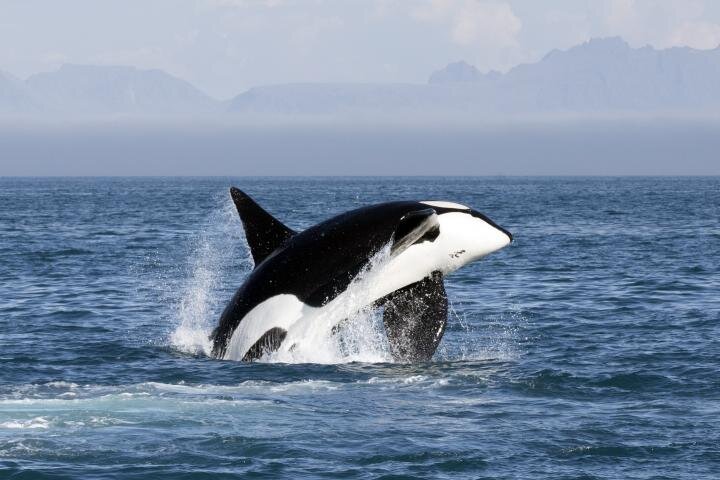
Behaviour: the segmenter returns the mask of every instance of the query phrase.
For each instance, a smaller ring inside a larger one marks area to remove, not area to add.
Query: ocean
[[[0,478],[164,479],[285,478],[715,479],[720,477],[720,177],[480,177],[114,178],[5,178],[0,178]],[[253,266],[228,190],[232,184],[241,188],[296,231],[354,207],[398,199],[447,200],[473,206],[513,233],[514,244],[445,278],[452,311],[444,338],[431,363],[394,364],[377,317],[361,317],[345,348],[296,363],[221,361],[207,356],[208,336],[228,300]]]

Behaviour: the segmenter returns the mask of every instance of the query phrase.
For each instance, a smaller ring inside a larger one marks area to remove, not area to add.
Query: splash
[[[187,283],[178,290],[180,296],[176,299],[174,313],[179,323],[170,335],[170,344],[175,348],[185,353],[210,355],[212,348],[210,336],[223,306],[222,301],[225,284],[235,282],[225,282],[230,278],[241,280],[244,275],[252,268],[252,261],[248,249],[243,250],[233,258],[233,252],[238,252],[238,245],[245,245],[241,226],[231,203],[225,201],[223,208],[211,215],[205,227],[192,243]]]
[[[523,352],[521,345],[528,339],[523,336],[528,328],[528,319],[520,310],[513,310],[501,314],[489,315],[461,313],[450,306],[448,324],[452,326],[452,331],[447,332],[434,357],[437,361],[494,361],[509,362],[516,361]]]
[[[368,297],[371,286],[390,259],[390,243],[372,257],[367,264],[339,297],[322,309],[322,313],[311,319],[305,330],[303,341],[299,342],[297,347],[288,352],[278,351],[265,356],[260,361],[288,363],[310,363],[333,364],[356,362],[372,363],[393,362],[382,322],[381,310],[370,305],[373,299]],[[344,319],[339,324],[336,319]]]

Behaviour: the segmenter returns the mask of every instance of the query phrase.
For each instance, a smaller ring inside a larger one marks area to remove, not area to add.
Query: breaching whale
[[[212,335],[214,356],[225,359],[251,361],[275,351],[289,352],[321,335],[326,335],[348,317],[347,309],[340,306],[352,295],[354,304],[383,308],[383,320],[393,358],[403,362],[426,361],[432,357],[443,335],[447,319],[448,303],[442,277],[464,265],[502,248],[512,242],[512,235],[483,214],[463,205],[441,201],[396,201],[368,206],[344,213],[297,233],[272,216],[241,190],[233,187],[230,192],[242,222],[255,267],[224,310]],[[389,248],[388,259],[369,273],[361,288],[349,289],[356,277],[380,251]]]

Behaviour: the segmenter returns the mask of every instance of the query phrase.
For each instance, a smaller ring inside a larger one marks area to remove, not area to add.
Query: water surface
[[[307,478],[718,478],[720,460],[720,178],[0,178],[0,478],[229,478],[233,476]],[[350,208],[393,199],[449,200],[475,206],[515,234],[513,245],[453,274],[445,280],[453,311],[442,345],[431,364],[403,365],[389,362],[381,334],[371,328],[359,329],[354,351],[321,364],[235,363],[207,358],[202,347],[222,308],[253,265],[226,188],[239,185],[290,226],[299,230]]]

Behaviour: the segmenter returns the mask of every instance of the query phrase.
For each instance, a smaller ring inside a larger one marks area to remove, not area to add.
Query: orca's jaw
[[[511,241],[510,235],[495,225],[469,213],[456,211],[443,214],[439,216],[440,234],[434,243],[434,251],[432,257],[436,263],[433,269],[448,274],[469,263],[482,258],[489,254],[501,249],[508,245]]]
[[[434,248],[431,256],[437,262],[434,269],[447,274],[471,262],[503,248],[512,242],[512,234],[483,214],[464,205],[445,201],[424,201],[420,203],[433,207],[438,214],[440,235],[433,243]]]

